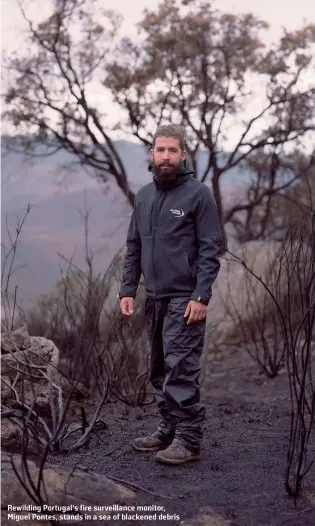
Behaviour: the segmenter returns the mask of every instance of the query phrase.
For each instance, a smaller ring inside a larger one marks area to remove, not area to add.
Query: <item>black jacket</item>
[[[215,200],[209,188],[194,178],[190,162],[183,161],[180,168],[180,173],[174,182],[164,187],[153,181],[140,189],[136,195],[135,206],[130,223],[127,238],[127,248],[124,265],[124,275],[119,297],[135,297],[140,279],[143,273],[146,295],[150,298],[187,297],[207,304],[211,297],[211,290],[220,268],[219,256],[222,239]]]

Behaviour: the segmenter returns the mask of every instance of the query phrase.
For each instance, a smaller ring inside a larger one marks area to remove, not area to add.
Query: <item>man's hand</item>
[[[201,321],[205,319],[207,314],[207,306],[197,301],[192,300],[188,303],[184,316],[184,318],[188,317],[187,325]]]
[[[120,305],[121,313],[126,316],[130,316],[133,314],[134,310],[134,298],[132,297],[123,297],[122,299],[121,297]]]

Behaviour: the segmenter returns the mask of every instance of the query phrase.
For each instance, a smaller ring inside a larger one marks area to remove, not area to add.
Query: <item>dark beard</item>
[[[152,171],[154,175],[153,174],[153,179],[156,183],[161,184],[167,184],[172,182],[176,179],[179,172],[179,164],[175,166],[172,167],[172,169],[166,172],[160,169],[160,167],[153,164]]]

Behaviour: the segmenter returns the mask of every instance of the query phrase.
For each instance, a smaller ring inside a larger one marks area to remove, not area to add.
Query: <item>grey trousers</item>
[[[188,325],[184,315],[189,298],[153,299],[148,298],[146,302],[145,311],[146,324],[151,348],[151,382],[155,391],[155,399],[157,403],[161,419],[158,429],[161,439],[167,442],[171,442],[175,435],[192,453],[199,454],[202,437],[202,424],[205,418],[205,408],[200,402],[199,376],[200,372],[200,359],[204,344],[206,320]]]

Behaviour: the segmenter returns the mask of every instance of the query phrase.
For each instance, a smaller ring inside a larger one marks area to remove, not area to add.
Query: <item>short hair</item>
[[[183,127],[178,125],[175,125],[169,124],[167,125],[159,126],[153,137],[153,141],[152,146],[154,149],[155,145],[157,136],[158,137],[170,137],[178,139],[180,144],[181,150],[184,151],[185,149],[185,132]]]

